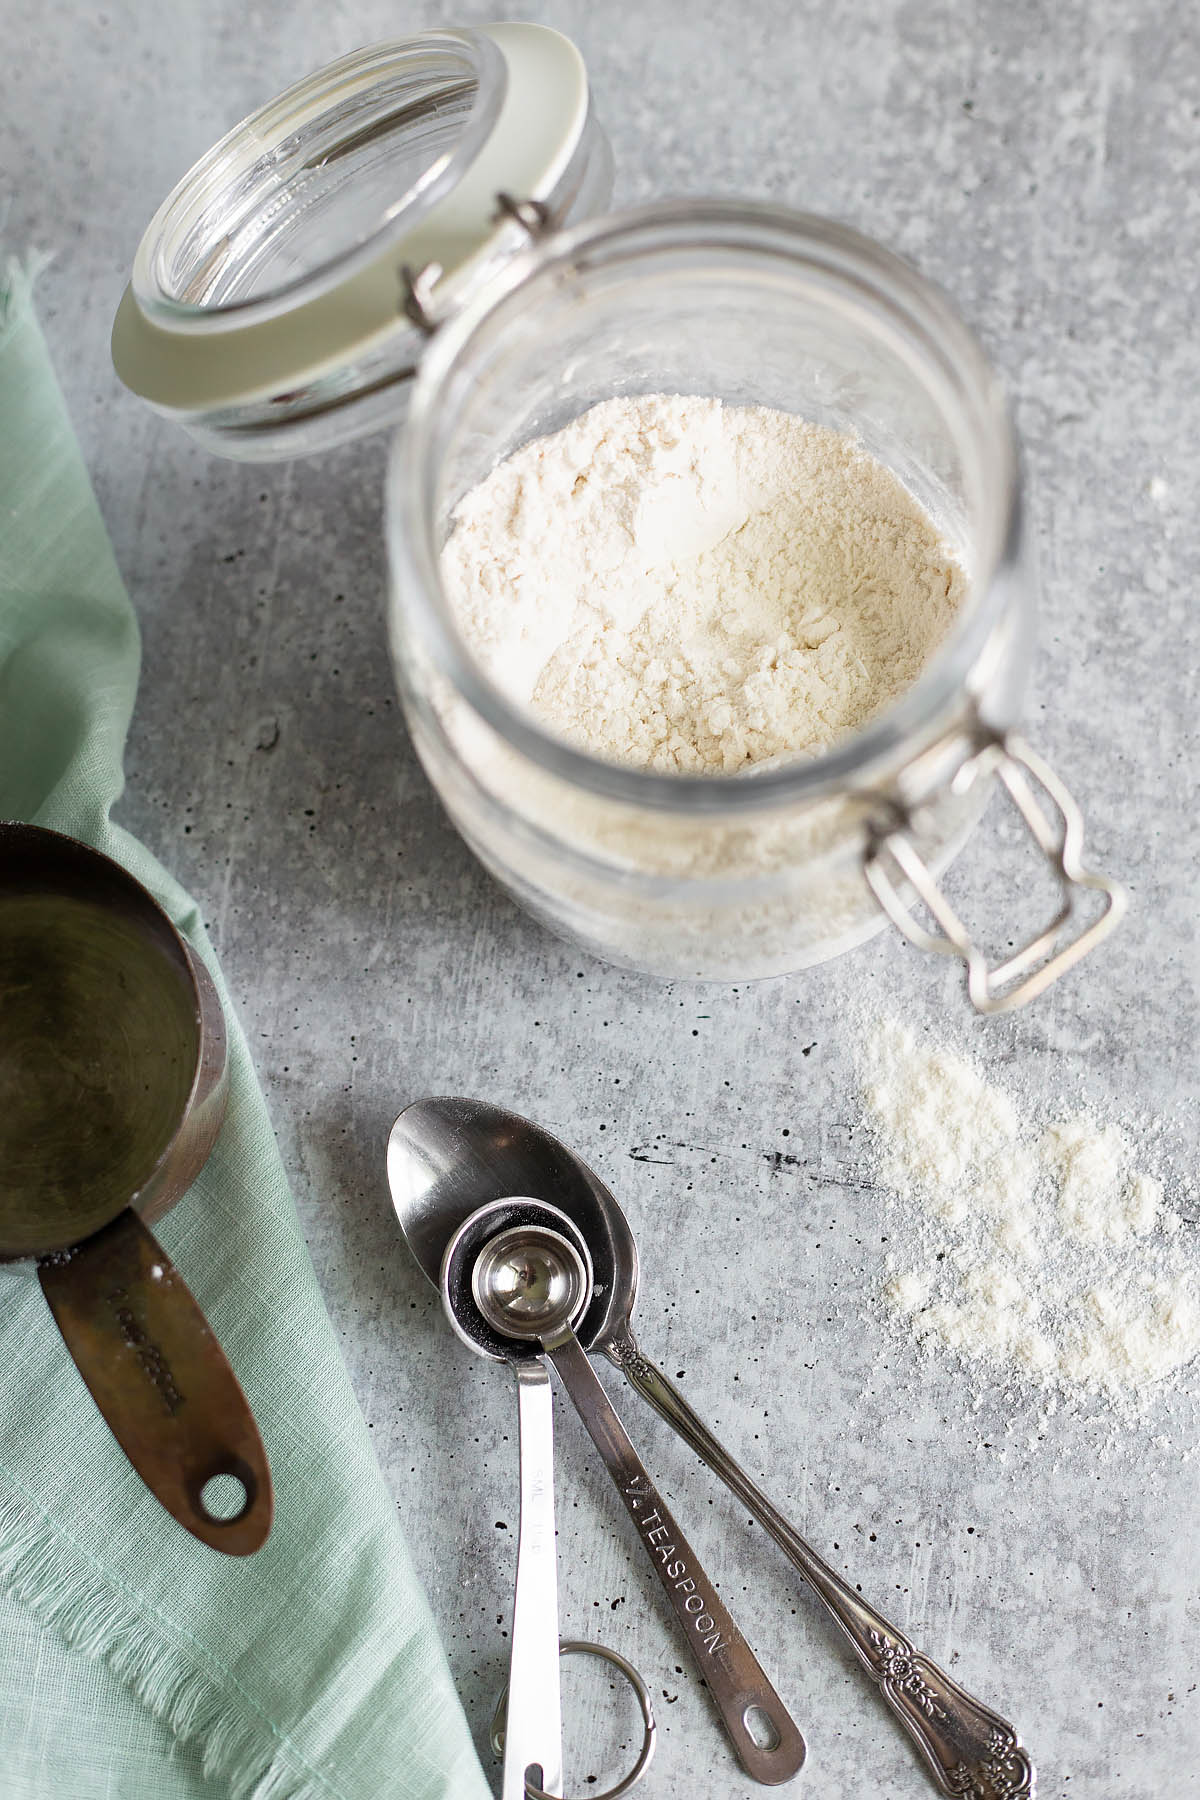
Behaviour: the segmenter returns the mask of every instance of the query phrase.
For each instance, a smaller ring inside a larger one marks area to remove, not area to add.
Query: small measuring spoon
[[[456,1334],[478,1355],[509,1361],[517,1381],[518,1401],[520,1510],[509,1673],[503,1737],[502,1800],[525,1800],[528,1793],[563,1795],[562,1738],[556,1544],[554,1523],[552,1393],[545,1366],[525,1343],[497,1335],[478,1312],[460,1278],[451,1241],[443,1261],[441,1288],[444,1310]],[[571,1291],[556,1288],[551,1299],[564,1316],[578,1318],[586,1304],[591,1279],[590,1260],[579,1232],[563,1215],[555,1215],[560,1230],[571,1233],[558,1239],[575,1259],[568,1265]],[[489,1209],[511,1229],[519,1230],[526,1211],[518,1201]]]
[[[462,1223],[448,1244],[442,1267],[443,1293],[461,1294],[468,1278],[475,1311],[501,1341],[538,1342],[552,1361],[610,1473],[662,1583],[740,1763],[752,1778],[769,1786],[791,1779],[805,1760],[805,1742],[712,1585],[637,1454],[572,1328],[592,1297],[591,1272],[577,1246],[553,1226],[563,1215],[524,1198],[525,1217],[514,1226],[500,1223],[509,1200],[482,1206]]]

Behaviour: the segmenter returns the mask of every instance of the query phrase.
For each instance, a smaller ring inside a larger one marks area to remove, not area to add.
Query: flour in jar
[[[606,760],[670,773],[735,773],[789,755],[819,753],[881,712],[915,681],[952,622],[966,592],[966,576],[930,519],[897,478],[853,437],[762,406],[725,406],[717,399],[656,395],[605,400],[553,435],[527,444],[495,468],[458,506],[441,562],[446,587],[466,641],[499,688],[558,735]]]

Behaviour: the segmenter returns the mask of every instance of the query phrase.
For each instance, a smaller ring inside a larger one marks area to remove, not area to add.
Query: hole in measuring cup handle
[[[244,1519],[254,1504],[258,1493],[258,1484],[252,1468],[241,1457],[229,1456],[212,1467],[204,1475],[189,1482],[190,1497],[196,1510],[209,1525],[218,1527],[235,1525]],[[236,1499],[235,1486],[241,1490],[241,1502]],[[223,1505],[227,1501],[233,1503],[228,1509]]]
[[[1127,907],[1127,892],[1114,879],[1083,866],[1084,819],[1072,795],[1050,767],[1017,734],[994,734],[979,726],[979,746],[958,771],[954,784],[958,792],[993,773],[1001,782],[1060,885],[1063,900],[1050,924],[993,967],[950,903],[912,839],[908,815],[898,807],[872,828],[864,858],[863,872],[881,908],[911,943],[930,952],[958,957],[966,966],[968,995],[976,1010],[984,1014],[1011,1010],[1032,1000],[1090,951],[1119,923]],[[1101,915],[1065,943],[1058,942],[1073,918],[1080,893],[1100,894],[1105,902]],[[920,926],[899,888],[905,882],[941,929],[941,936]],[[1039,800],[1037,788],[1050,803],[1050,814]]]
[[[637,1669],[624,1656],[604,1646],[581,1640],[560,1640],[560,1657],[577,1654],[593,1656],[607,1662],[621,1673],[633,1689],[642,1715],[643,1735],[638,1757],[629,1773],[612,1787],[598,1794],[589,1794],[589,1800],[619,1800],[639,1782],[648,1768],[655,1750],[657,1730],[649,1689]],[[504,1754],[504,1725],[509,1687],[506,1681],[497,1701],[490,1729],[490,1741],[493,1752],[498,1758]],[[526,1800],[556,1800],[545,1793],[526,1771],[525,1788]]]

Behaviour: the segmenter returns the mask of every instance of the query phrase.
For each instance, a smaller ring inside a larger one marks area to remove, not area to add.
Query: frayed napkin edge
[[[73,1571],[71,1593],[63,1592],[62,1540],[51,1525],[36,1523],[18,1502],[0,1492],[0,1582],[22,1604],[81,1653],[104,1663],[180,1741],[200,1747],[204,1774],[228,1782],[229,1800],[307,1800],[334,1793],[316,1771],[305,1773],[288,1764],[283,1740],[272,1750],[264,1749],[263,1736],[273,1730],[268,1721],[255,1722],[235,1712],[236,1701],[197,1668],[180,1670],[177,1663],[185,1653],[168,1647],[139,1614],[99,1579]]]

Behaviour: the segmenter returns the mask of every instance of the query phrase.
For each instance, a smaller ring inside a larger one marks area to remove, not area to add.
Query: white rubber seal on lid
[[[498,208],[497,195],[538,202],[554,190],[579,142],[587,120],[588,86],[583,60],[573,43],[545,26],[500,23],[481,30],[502,52],[507,78],[499,115],[478,153],[457,182],[409,233],[389,239],[380,251],[316,293],[281,306],[278,296],[231,306],[142,306],[133,282],[125,291],[113,325],[113,365],[124,384],[147,401],[171,411],[204,412],[269,398],[334,372],[409,324],[402,316],[407,293],[403,271],[438,264],[445,272],[432,287],[432,315],[438,320],[453,313],[491,265],[506,233],[520,243],[520,228]],[[134,271],[147,265],[169,209],[196,174],[195,169],[163,204],[142,240]]]

